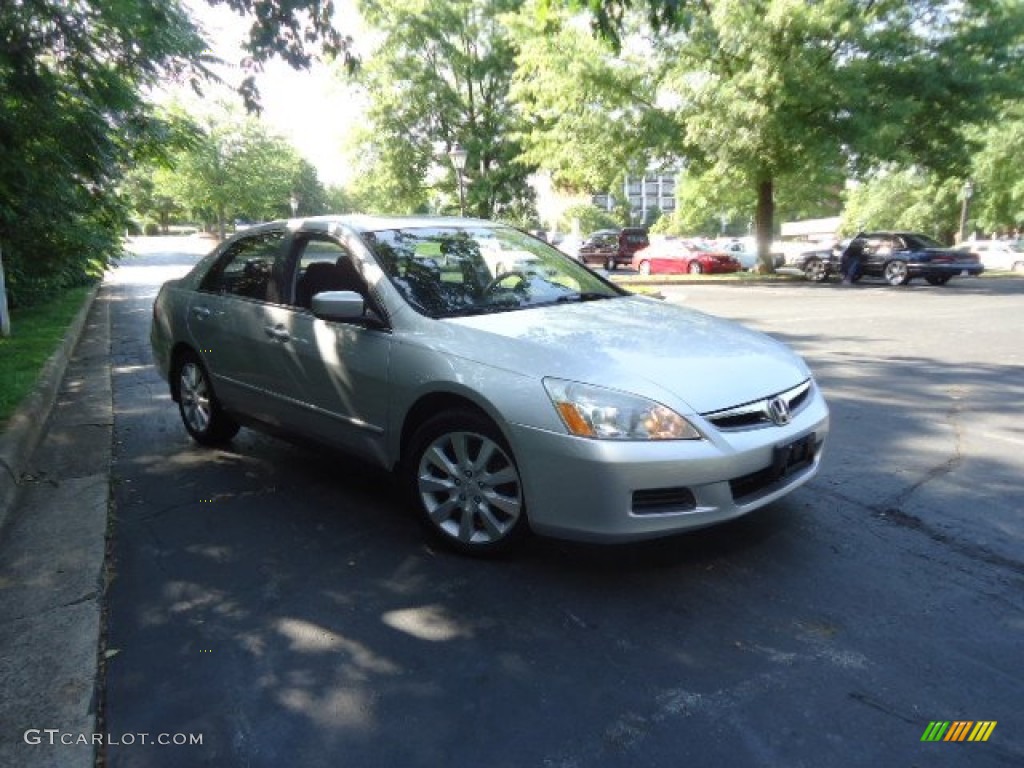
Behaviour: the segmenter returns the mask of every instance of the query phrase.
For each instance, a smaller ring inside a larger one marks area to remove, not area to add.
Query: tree
[[[670,144],[669,137],[674,137],[676,125],[669,123],[671,116],[658,105],[658,85],[646,56],[640,53],[616,55],[608,41],[596,39],[570,16],[548,15],[538,30],[537,7],[527,5],[519,14],[507,20],[518,50],[512,93],[527,119],[518,136],[522,143],[524,160],[548,170],[556,187],[573,192],[591,192],[621,187],[626,175],[643,175],[647,159],[655,158],[660,147]]]
[[[979,132],[978,139],[980,150],[974,155],[970,175],[973,185],[973,193],[970,208],[973,213],[972,218],[983,232],[1008,232],[1024,228],[1024,173],[1021,168],[1021,159],[1024,155],[1024,104],[1019,103],[1008,106],[1002,113]]]
[[[6,280],[0,280],[0,305],[28,303],[75,283],[96,277],[120,250],[119,240],[130,213],[119,197],[124,170],[160,157],[168,149],[168,128],[156,117],[145,95],[163,80],[188,81],[197,89],[211,78],[208,46],[178,0],[75,0],[20,0],[0,4],[0,237]],[[209,0],[253,17],[244,66],[250,74],[241,91],[251,106],[258,98],[251,76],[268,59],[277,55],[297,67],[308,66],[317,50],[352,63],[350,40],[332,26],[334,11],[332,0]]]
[[[563,212],[559,225],[562,230],[570,232],[590,233],[602,229],[618,228],[622,223],[609,213],[592,204],[581,204],[569,207]]]
[[[171,155],[168,164],[154,170],[153,185],[158,193],[171,198],[183,209],[216,228],[222,238],[229,222],[236,218],[264,220],[291,216],[290,206],[293,197],[300,215],[320,214],[327,210],[326,195],[313,167],[298,155],[297,151],[281,137],[271,134],[255,116],[242,114],[224,105],[203,117],[191,141]]]
[[[885,162],[933,170],[946,177],[963,175],[970,157],[969,127],[989,118],[1005,99],[1019,98],[1024,87],[1020,61],[1023,18],[1017,2],[964,3],[941,0],[841,0],[806,4],[777,0],[721,0],[704,3],[645,2],[634,4],[659,23],[662,32],[647,39],[633,34],[629,0],[600,4],[597,26],[611,27],[623,51],[642,51],[648,64],[646,78],[629,70],[605,87],[617,87],[624,104],[617,114],[634,112],[669,130],[656,130],[647,153],[665,153],[664,138],[673,136],[672,151],[686,160],[688,173],[706,186],[722,178],[733,178],[754,199],[759,252],[766,259],[780,188],[839,189],[846,172],[865,173]],[[576,142],[563,130],[559,156],[586,151],[586,139]],[[543,135],[528,143],[528,152],[545,154]],[[571,24],[571,16],[551,10],[551,17],[564,29]],[[568,102],[573,91],[565,89],[544,98]],[[586,74],[602,65],[585,62],[577,68]],[[621,84],[650,83],[647,92]],[[559,54],[548,51],[544,55],[549,62]],[[531,116],[538,111],[526,100]],[[535,60],[532,71],[543,69]]]
[[[457,178],[446,154],[458,143],[468,152],[466,196],[468,212],[490,218],[500,210],[519,207],[533,196],[526,179],[533,168],[517,161],[522,151],[516,137],[521,122],[508,93],[515,51],[500,16],[519,7],[519,0],[366,0],[360,4],[365,17],[383,35],[377,50],[367,59],[360,75],[370,98],[368,129],[361,144],[362,154],[372,165],[362,176],[380,187],[380,194],[372,201],[377,208],[429,209],[441,191],[445,200],[457,199]]]
[[[852,186],[847,192],[841,228],[842,233],[851,235],[861,230],[910,230],[928,234],[940,240],[951,241],[955,232],[959,207],[960,184],[955,180],[942,179],[938,174],[919,168],[904,169],[886,168],[877,172],[862,183]]]
[[[97,276],[119,250],[119,239],[128,213],[116,194],[123,168],[161,152],[168,128],[153,117],[140,93],[166,77],[201,75],[204,44],[177,4],[154,0],[137,0],[116,4],[84,1],[71,4],[57,0],[25,0],[0,6],[0,216],[0,245],[3,249],[7,288],[13,305],[29,303],[72,284]]]

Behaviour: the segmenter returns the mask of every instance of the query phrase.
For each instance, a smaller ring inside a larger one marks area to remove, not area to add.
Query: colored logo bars
[[[966,741],[977,742],[988,741],[998,721],[931,721],[925,730],[921,738],[921,742],[933,742],[937,741],[960,742]]]

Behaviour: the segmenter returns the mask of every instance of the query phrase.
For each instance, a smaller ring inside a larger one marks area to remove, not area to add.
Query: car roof
[[[509,227],[509,225],[477,218],[420,215],[412,216],[397,216],[362,214],[332,214],[298,219],[300,229],[319,229],[336,223],[360,232],[369,232],[383,230],[440,227]]]

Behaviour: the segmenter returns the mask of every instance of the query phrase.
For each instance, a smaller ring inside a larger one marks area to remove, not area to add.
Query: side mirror
[[[344,321],[363,320],[365,313],[365,300],[359,293],[352,291],[325,291],[312,296],[312,312],[318,318],[329,321]]]

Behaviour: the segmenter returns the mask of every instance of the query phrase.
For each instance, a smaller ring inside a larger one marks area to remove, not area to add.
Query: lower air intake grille
[[[680,487],[637,491],[633,492],[632,508],[635,515],[649,515],[694,510],[696,506],[696,499],[690,488]]]

